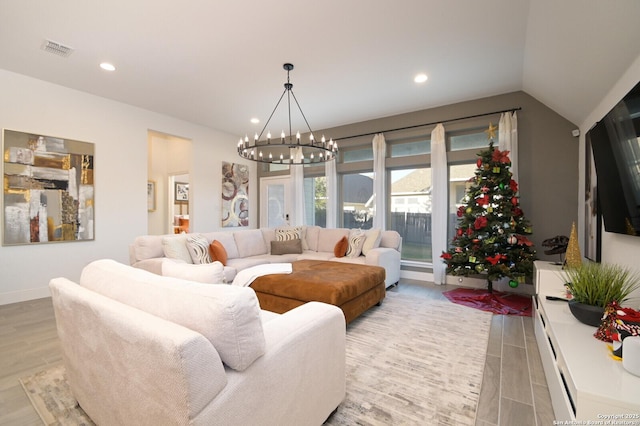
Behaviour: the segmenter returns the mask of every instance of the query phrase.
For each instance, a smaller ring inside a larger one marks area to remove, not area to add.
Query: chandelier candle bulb
[[[267,144],[270,144],[271,134],[269,131],[267,134]]]

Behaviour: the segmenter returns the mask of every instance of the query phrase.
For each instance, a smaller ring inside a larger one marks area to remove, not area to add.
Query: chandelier
[[[289,165],[311,165],[334,160],[338,151],[337,143],[331,139],[327,142],[324,136],[318,141],[315,140],[313,133],[292,89],[293,85],[290,81],[289,74],[294,67],[291,63],[286,63],[282,66],[287,72],[287,81],[284,85],[284,90],[281,96],[259,135],[257,132],[251,142],[247,136],[239,140],[237,149],[239,156],[246,159],[265,163]],[[265,139],[261,139],[271,119],[278,108],[286,93],[287,97],[288,113],[288,136],[282,131],[279,138],[272,138],[271,132],[267,132]],[[309,132],[309,141],[301,141],[300,131],[294,136],[291,131],[291,100],[292,96]]]

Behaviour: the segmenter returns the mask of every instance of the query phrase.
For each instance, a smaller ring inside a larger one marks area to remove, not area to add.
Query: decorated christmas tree
[[[519,206],[518,183],[511,177],[509,151],[501,151],[493,146],[496,127],[490,124],[488,132],[490,144],[488,149],[479,153],[475,175],[467,183],[467,189],[461,206],[457,210],[458,217],[456,231],[450,249],[441,255],[447,266],[447,273],[458,276],[482,275],[487,277],[489,293],[493,290],[492,286],[493,282],[505,277],[509,278],[509,285],[514,288],[527,277],[531,277],[536,253],[532,243],[526,236],[532,234],[532,227]]]

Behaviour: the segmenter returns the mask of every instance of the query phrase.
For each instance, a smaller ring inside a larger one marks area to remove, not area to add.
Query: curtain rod
[[[422,127],[433,125],[441,123],[447,123],[486,116],[505,113],[506,112],[511,112],[518,111],[522,109],[521,107],[514,108],[498,111],[473,115],[445,120],[441,120],[434,122],[427,123],[409,126],[366,133],[338,138],[334,138],[335,141],[374,135],[380,133],[385,133]]]

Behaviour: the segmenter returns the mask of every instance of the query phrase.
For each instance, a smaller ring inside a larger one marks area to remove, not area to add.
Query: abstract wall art
[[[3,225],[3,245],[34,244],[53,242],[62,242],[94,240],[94,201],[95,197],[94,184],[94,144],[67,139],[4,129],[3,134],[3,203],[2,207]]]
[[[249,169],[246,165],[235,163],[222,162],[222,227],[244,227],[249,226]]]

